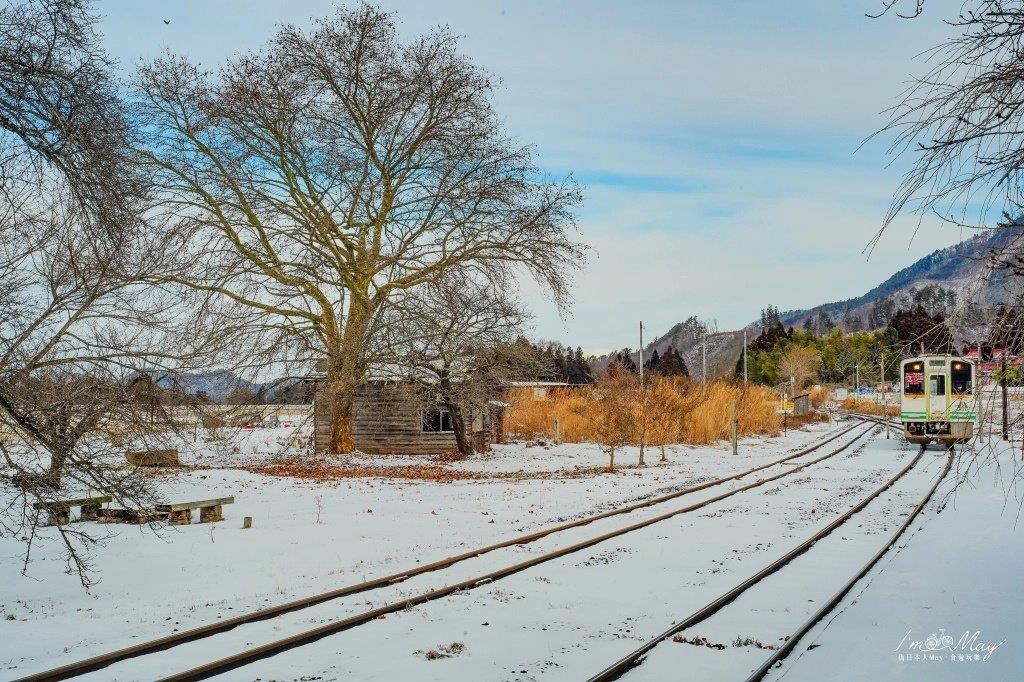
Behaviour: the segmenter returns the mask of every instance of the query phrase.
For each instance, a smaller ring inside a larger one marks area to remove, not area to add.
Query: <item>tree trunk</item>
[[[457,404],[451,401],[446,401],[446,408],[449,412],[455,437],[457,449],[460,455],[467,458],[473,455],[474,452],[473,445],[466,431],[466,422],[461,407]]]
[[[608,471],[613,473],[614,469],[615,448],[610,446],[609,453],[609,464]]]
[[[668,461],[666,455],[666,447],[663,443],[660,447],[661,451],[661,457],[660,461],[662,462],[666,462]]]
[[[461,406],[455,399],[452,393],[452,385],[446,369],[440,375],[439,387],[443,400],[444,407],[449,413],[456,442],[457,451],[462,457],[467,458],[473,455],[473,446],[466,432],[466,422]]]
[[[644,460],[645,448],[644,442],[642,439],[639,446],[639,453],[638,466],[645,466],[645,458]]]
[[[350,452],[354,449],[354,445],[352,433],[352,414],[353,400],[350,392],[339,392],[331,397],[331,433],[328,451],[334,454],[342,454]]]
[[[51,462],[45,477],[45,481],[47,485],[55,490],[61,489],[61,481],[65,463],[67,459],[68,451],[60,448],[55,447],[51,449]]]
[[[368,304],[352,306],[346,319],[344,333],[339,343],[329,350],[327,365],[326,398],[330,401],[331,411],[331,432],[329,452],[336,454],[351,452],[354,448],[352,429],[354,394],[365,379],[366,370],[365,361],[362,350],[365,346],[365,338],[372,312]]]

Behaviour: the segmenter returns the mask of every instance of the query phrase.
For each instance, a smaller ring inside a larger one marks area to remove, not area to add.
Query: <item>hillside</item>
[[[1016,228],[984,231],[956,245],[935,251],[896,273],[861,296],[841,301],[825,303],[810,309],[789,310],[780,314],[784,325],[798,327],[807,324],[818,326],[823,314],[834,324],[848,331],[878,327],[884,325],[893,310],[919,303],[931,312],[941,312],[947,316],[963,308],[966,301],[976,306],[1004,302],[1012,292],[1005,278],[989,272],[988,267],[993,254],[1000,254],[1017,245],[1024,234],[1024,227]]]
[[[1018,248],[1024,235],[1024,226],[982,232],[953,246],[935,251],[894,274],[862,295],[850,299],[826,303],[807,309],[790,310],[780,313],[784,326],[811,328],[819,333],[835,326],[848,332],[885,326],[895,310],[921,304],[931,313],[940,312],[947,316],[960,314],[962,325],[970,325],[979,307],[997,304],[1022,293],[1019,282],[1011,282],[1003,275],[988,270],[993,257]],[[693,377],[700,378],[702,362],[702,339],[707,338],[708,376],[730,376],[742,349],[742,331],[717,332],[692,317],[674,326],[645,347],[645,358],[656,348],[661,354],[671,346],[682,354]],[[602,369],[611,361],[611,354],[590,359],[596,371]],[[759,325],[755,322],[747,327],[748,334],[756,334]]]
[[[690,318],[673,326],[666,333],[645,345],[644,356],[649,357],[656,349],[661,355],[670,347],[675,348],[682,356],[692,378],[700,379],[706,352],[707,374],[709,378],[731,376],[735,364],[735,360],[742,348],[742,331],[731,331],[721,332],[691,316]],[[614,353],[590,358],[590,364],[595,371],[601,371],[610,363]],[[633,359],[638,360],[638,354],[634,350]],[[701,347],[706,339],[706,348]]]

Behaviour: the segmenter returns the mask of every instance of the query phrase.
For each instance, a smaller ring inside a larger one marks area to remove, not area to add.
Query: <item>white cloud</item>
[[[901,168],[886,169],[879,144],[853,156],[858,141],[877,128],[910,73],[923,70],[912,58],[952,30],[938,21],[959,11],[957,0],[930,0],[923,20],[867,20],[881,0],[762,2],[590,2],[583,0],[522,3],[386,0],[380,3],[399,12],[403,32],[411,37],[441,23],[464,35],[463,50],[504,81],[494,100],[513,135],[537,146],[542,164],[553,171],[577,170],[581,178],[594,178],[580,222],[583,240],[595,246],[595,259],[578,275],[574,317],[562,322],[534,286],[524,282],[524,295],[537,311],[536,335],[591,347],[635,345],[635,321],[642,317],[654,333],[691,314],[717,318],[724,328],[747,323],[768,303],[787,309],[859,295],[922,254],[958,240],[959,233],[928,220],[912,245],[913,217],[898,221],[869,262],[861,251],[876,231]],[[259,46],[280,22],[304,23],[331,10],[328,0],[286,4],[265,0],[173,3],[157,11],[148,3],[106,0],[103,29],[114,54],[128,65],[167,46],[212,65],[231,53]]]

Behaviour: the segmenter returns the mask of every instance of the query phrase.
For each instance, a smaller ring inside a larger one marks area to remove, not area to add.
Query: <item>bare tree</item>
[[[594,416],[595,430],[598,442],[605,448],[609,456],[608,472],[614,471],[616,450],[635,441],[637,434],[635,419],[635,400],[638,390],[638,379],[634,374],[622,367],[621,363],[614,363],[597,379],[595,390],[597,397],[597,412]]]
[[[817,372],[821,365],[821,359],[817,351],[813,348],[805,346],[793,346],[779,359],[779,372],[784,377],[793,377],[795,388],[803,388],[807,381],[817,376]]]
[[[676,377],[652,376],[648,389],[647,407],[649,423],[648,430],[648,439],[651,444],[660,447],[660,462],[667,462],[666,449],[667,445],[678,441],[681,437],[682,421],[685,411],[685,403],[681,394],[681,385],[684,379]]]
[[[422,386],[424,393],[440,401],[450,415],[458,451],[463,456],[471,456],[474,447],[467,425],[475,415],[488,415],[490,401],[499,398],[510,380],[534,374],[537,370],[536,354],[522,351],[522,345],[517,343],[528,315],[523,310],[497,290],[462,274],[452,272],[439,283],[424,285],[410,291],[390,308],[384,333],[387,349],[381,356],[384,365]]]
[[[177,56],[164,56],[141,69],[136,110],[152,135],[143,153],[160,188],[164,213],[176,223],[186,269],[163,280],[226,298],[257,312],[260,325],[275,326],[310,358],[324,358],[333,415],[332,450],[349,450],[352,395],[372,360],[372,336],[388,303],[415,287],[438,281],[451,270],[467,270],[497,286],[521,270],[540,281],[560,306],[568,301],[568,274],[585,254],[569,235],[580,193],[572,182],[546,180],[533,164],[533,152],[507,137],[491,104],[494,80],[458,52],[455,38],[443,29],[402,44],[392,16],[367,5],[319,20],[311,32],[285,25],[263,50],[230,61],[213,75]]]
[[[912,156],[913,164],[904,176],[883,224],[883,231],[903,209],[931,212],[956,223],[973,227],[994,227],[1002,214],[1007,222],[1014,223],[1024,207],[1021,179],[1024,168],[1024,98],[1020,86],[1024,73],[1020,65],[1024,57],[1024,13],[1018,1],[996,0],[977,0],[965,3],[959,16],[947,22],[959,32],[929,53],[930,71],[910,84],[893,110],[890,123],[876,135],[892,135],[892,153]]]
[[[184,354],[201,334],[180,335],[168,313],[175,299],[144,283],[161,269],[169,252],[153,225],[142,221],[147,187],[126,152],[133,146],[131,125],[109,74],[110,65],[99,50],[88,5],[76,0],[30,0],[0,9],[0,347],[0,468],[12,475],[3,478],[0,531],[26,540],[26,568],[42,511],[59,507],[59,499],[81,492],[104,492],[128,508],[142,508],[153,497],[144,477],[126,466],[123,450],[152,436],[142,425],[133,382],[141,370],[164,365]],[[58,536],[64,543],[69,568],[88,584],[87,558],[78,551],[96,541],[87,530],[60,525]]]
[[[24,187],[57,176],[72,196],[79,210],[87,213],[91,219],[116,220],[118,211],[131,210],[132,199],[139,195],[140,176],[123,163],[131,149],[129,129],[125,124],[125,112],[111,74],[111,64],[100,47],[88,0],[25,0],[0,7],[0,129],[7,133],[0,145],[0,182],[7,199]],[[34,172],[26,176],[26,167]]]

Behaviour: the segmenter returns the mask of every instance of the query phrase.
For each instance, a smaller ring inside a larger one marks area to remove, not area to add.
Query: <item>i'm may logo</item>
[[[1006,642],[1005,638],[998,642],[986,642],[983,637],[981,631],[965,631],[959,636],[947,634],[943,628],[922,639],[915,638],[913,631],[909,629],[893,652],[897,652],[899,661],[939,661],[962,662],[981,662],[988,661],[999,647]]]

